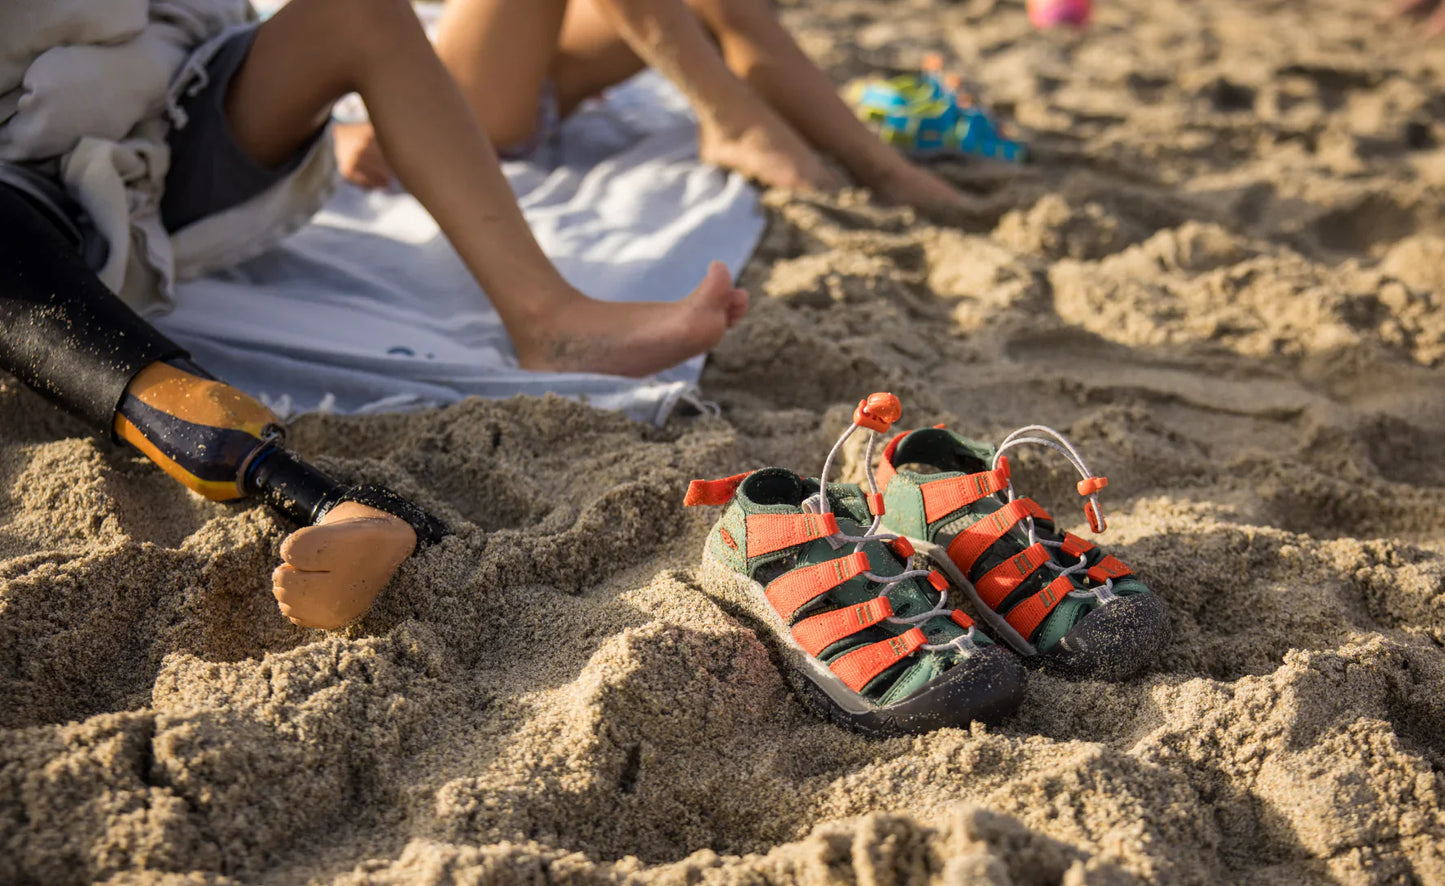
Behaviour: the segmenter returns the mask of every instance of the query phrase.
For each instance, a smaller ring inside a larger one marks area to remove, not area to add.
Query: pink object
[[[1027,9],[1030,20],[1035,26],[1042,29],[1064,25],[1079,27],[1087,25],[1091,15],[1091,0],[1027,0]]]

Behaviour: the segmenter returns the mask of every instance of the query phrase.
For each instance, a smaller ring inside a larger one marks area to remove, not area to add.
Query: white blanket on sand
[[[155,322],[207,368],[286,415],[315,410],[360,413],[442,405],[470,396],[494,398],[553,392],[661,424],[680,401],[696,399],[702,356],[645,381],[591,374],[538,373],[521,370],[499,317],[428,214],[408,194],[369,192],[344,186],[312,223],[273,250],[224,273],[179,285],[176,309]],[[741,179],[699,163],[693,122],[680,96],[661,78],[645,73],[565,121],[558,138],[527,160],[505,163],[505,172],[543,249],[572,284],[600,300],[678,300],[699,283],[710,259],[721,259],[737,274],[755,247],[764,227],[755,191]]]

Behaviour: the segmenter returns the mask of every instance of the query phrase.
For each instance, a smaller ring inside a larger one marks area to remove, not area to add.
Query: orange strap
[[[954,477],[925,483],[920,486],[923,497],[926,521],[932,523],[959,509],[1007,488],[1010,472],[1007,458],[1001,458],[999,466],[995,470]]]
[[[780,551],[793,546],[806,543],[834,534],[839,531],[836,519],[832,514],[756,514],[747,516],[746,523],[745,555],[750,558]]]
[[[1132,574],[1132,570],[1124,563],[1111,555],[1106,555],[1095,565],[1087,570],[1088,577],[1097,584],[1104,584],[1106,580],[1124,577]]]
[[[741,483],[752,472],[747,472],[718,480],[694,480],[690,482],[684,501],[684,506],[689,507],[702,505],[707,506],[725,505],[731,501]]]
[[[879,596],[864,603],[839,609],[804,619],[792,628],[793,638],[811,655],[818,655],[829,646],[838,641],[879,623],[893,614],[890,601],[885,597]]]
[[[887,668],[911,654],[926,642],[923,632],[916,627],[899,636],[868,645],[849,652],[835,660],[829,667],[855,692],[861,692],[866,685]]]
[[[893,459],[899,444],[909,431],[897,435],[887,444],[883,450],[881,459],[875,473],[875,480],[880,490],[886,490],[888,483],[896,474],[896,470],[893,464]]]
[[[948,546],[947,553],[950,558],[965,575],[986,551],[1022,520],[1034,514],[1037,506],[1027,499],[1018,499],[971,525],[958,534]]]
[[[1041,623],[1074,588],[1068,577],[1060,576],[1036,594],[1014,607],[1006,616],[1006,621],[1025,638],[1029,638]]]
[[[1085,539],[1066,531],[1064,535],[1064,540],[1060,551],[1070,557],[1077,558],[1094,549],[1096,545]]]
[[[984,603],[992,609],[997,609],[998,605],[1026,579],[1051,558],[1047,549],[1042,543],[1036,543],[992,569],[974,583],[975,587]]]
[[[765,592],[769,601],[782,618],[788,619],[799,609],[811,601],[868,570],[871,566],[865,552],[855,552],[849,556],[795,569],[780,576],[768,585]]]

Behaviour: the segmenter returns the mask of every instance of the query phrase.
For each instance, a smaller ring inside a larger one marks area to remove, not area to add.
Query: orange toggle
[[[1085,502],[1084,510],[1091,529],[1095,533],[1103,533],[1107,528],[1107,523],[1099,509],[1095,507],[1093,502]]]
[[[911,542],[905,537],[899,536],[888,543],[890,547],[905,563],[911,559],[915,553],[915,549]]]
[[[1107,477],[1101,476],[1096,476],[1079,481],[1076,488],[1081,496],[1087,497],[1096,493],[1109,484]]]
[[[854,424],[881,433],[886,432],[901,416],[901,404],[898,398],[890,393],[881,392],[870,395],[857,406],[853,418]]]
[[[951,612],[950,616],[951,620],[961,627],[966,629],[972,627],[974,623],[970,617],[960,610],[956,609]]]
[[[883,495],[879,493],[865,493],[865,498],[870,514],[875,517],[885,515],[885,507]]]
[[[928,582],[934,589],[940,592],[946,592],[949,586],[948,580],[940,571],[934,570],[928,574]]]
[[[718,480],[694,480],[690,482],[684,501],[684,507],[725,505],[731,501],[741,483],[752,472],[747,472]]]

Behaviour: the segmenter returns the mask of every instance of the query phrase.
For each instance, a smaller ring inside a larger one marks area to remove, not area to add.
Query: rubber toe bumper
[[[1025,672],[1016,654],[997,646],[989,646],[954,666],[917,693],[899,702],[860,713],[846,712],[828,702],[822,691],[805,682],[812,703],[823,708],[834,723],[857,732],[878,736],[924,733],[941,728],[966,726],[973,721],[996,723],[1012,713],[1022,700],[1026,681]]]
[[[1170,622],[1164,601],[1152,593],[1140,593],[1119,599],[1094,611],[1071,629],[1052,650],[1039,656],[1040,662],[1049,669],[1071,676],[1110,680],[1123,680],[1135,675],[1157,659],[1171,635]]]

